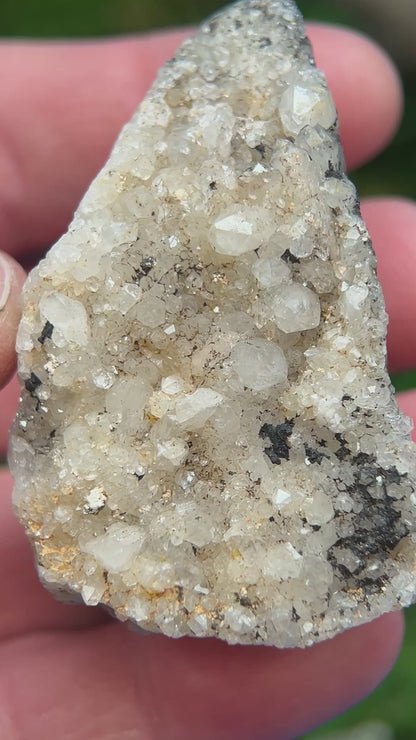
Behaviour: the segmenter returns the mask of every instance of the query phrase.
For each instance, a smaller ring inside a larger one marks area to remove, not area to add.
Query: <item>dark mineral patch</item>
[[[321,464],[322,460],[326,455],[311,447],[306,443],[304,444],[306,459],[312,464]]]
[[[269,424],[265,424],[260,428],[259,436],[263,439],[268,439],[271,444],[270,446],[265,448],[265,454],[268,456],[272,463],[280,465],[282,459],[287,460],[289,459],[290,444],[288,441],[293,432],[294,420],[286,420],[281,424],[275,425]]]
[[[337,554],[339,550],[351,550],[362,563],[354,573],[365,572],[370,558],[374,557],[383,560],[409,532],[407,525],[403,521],[395,499],[388,494],[388,485],[397,484],[408,475],[401,475],[395,467],[384,469],[377,465],[374,456],[361,452],[350,461],[355,466],[354,483],[347,487],[347,491],[355,501],[360,503],[362,508],[354,517],[354,533],[347,537],[340,538],[329,551],[328,559],[339,572],[342,577],[346,578],[345,567],[337,563]],[[377,485],[378,493],[375,497],[373,489]]]
[[[144,259],[143,259],[140,264],[140,268],[141,272],[145,275],[147,275],[154,266],[155,264],[155,259],[152,257],[148,257]]]
[[[32,372],[30,376],[25,382],[25,387],[32,397],[36,397],[34,395],[36,390],[42,383],[42,382],[36,374]]]
[[[43,328],[40,336],[38,339],[39,343],[43,345],[47,339],[51,339],[53,333],[54,327],[52,323],[48,321],[47,320]]]
[[[282,260],[287,263],[298,264],[300,263],[300,259],[299,259],[292,254],[288,248],[281,256]]]

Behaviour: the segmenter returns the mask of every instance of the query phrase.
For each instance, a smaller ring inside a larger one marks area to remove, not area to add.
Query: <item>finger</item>
[[[5,43],[0,48],[0,67],[9,71],[2,78],[0,86],[0,183],[7,179],[7,189],[0,190],[0,232],[11,253],[20,255],[44,249],[57,239],[70,221],[73,211],[86,188],[106,159],[122,125],[129,119],[155,77],[157,70],[175,51],[189,31],[184,31],[140,38],[136,40],[84,43]]]
[[[171,56],[188,31],[176,31],[168,34],[143,37],[135,40],[69,44],[9,43],[0,47],[0,67],[9,71],[2,77],[0,88],[0,236],[12,254],[20,255],[46,249],[66,228],[73,211],[85,189],[106,158],[122,124],[129,118],[149,87],[162,63]],[[318,62],[326,73],[340,112],[343,139],[349,164],[353,166],[370,158],[385,145],[397,125],[401,108],[401,93],[397,75],[388,59],[375,44],[352,32],[327,27],[311,26],[310,33]]]
[[[0,640],[23,634],[29,630],[78,628],[95,625],[108,619],[101,609],[64,605],[56,601],[40,583],[35,569],[33,556],[23,529],[18,522],[12,510],[11,501],[12,480],[10,474],[3,470],[0,475]]]
[[[56,736],[68,740],[132,740],[139,737],[145,740],[243,740],[264,739],[289,740],[343,711],[372,691],[389,670],[397,656],[402,634],[402,617],[395,613],[371,624],[346,632],[333,640],[305,650],[277,650],[273,648],[231,647],[214,640],[172,639],[128,633],[121,625],[112,624],[76,634],[43,634],[4,644],[0,649],[0,717],[4,737],[29,737],[33,740]]]
[[[4,461],[7,454],[9,439],[9,431],[17,409],[20,392],[20,385],[15,374],[7,385],[0,391],[0,461]]]
[[[348,167],[352,169],[361,165],[368,161],[385,148],[395,133],[401,119],[403,107],[403,95],[401,82],[396,69],[384,51],[369,39],[358,33],[339,28],[312,26],[310,34],[317,64],[326,74],[338,110],[341,129],[341,136],[345,150]]]
[[[6,384],[10,379],[15,369],[16,360],[15,353],[15,340],[20,314],[20,295],[22,286],[26,276],[24,271],[18,263],[5,253],[0,252],[0,388]]]
[[[401,409],[409,418],[413,420],[414,426],[412,434],[412,438],[415,443],[416,441],[416,391],[410,391],[398,394],[398,404]]]
[[[394,199],[379,198],[363,202],[362,212],[370,232],[378,259],[378,271],[382,285],[389,317],[388,338],[389,368],[393,373],[416,367],[416,286],[416,206],[409,201]]]

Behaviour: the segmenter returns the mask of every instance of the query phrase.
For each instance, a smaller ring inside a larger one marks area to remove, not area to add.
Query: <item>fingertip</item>
[[[403,91],[401,79],[393,62],[385,51],[373,40],[358,32],[338,27],[313,24],[308,24],[308,34],[312,44],[317,64],[325,73],[339,113],[341,135],[349,168],[354,168],[370,160],[385,148],[396,132],[401,119],[403,108]],[[137,54],[140,62],[141,78],[144,84],[139,96],[144,95],[154,76],[154,70],[161,66],[174,54],[181,43],[192,33],[192,28],[175,30],[170,32],[147,35],[134,42],[135,46],[125,47],[127,53]]]
[[[388,349],[389,369],[394,373],[414,368],[416,355],[416,333],[413,329],[412,318],[416,313],[416,293],[414,289],[416,277],[416,265],[415,261],[416,249],[415,235],[416,231],[416,205],[409,200],[394,198],[376,198],[365,200],[362,205],[362,215],[367,224],[378,260],[378,273],[383,289],[389,321],[388,330]]]
[[[315,646],[309,650],[309,661],[304,658],[305,664],[303,681],[306,698],[305,706],[309,709],[309,717],[306,722],[300,711],[297,715],[296,736],[320,726],[343,713],[363,700],[375,690],[391,671],[397,660],[402,644],[404,632],[404,620],[402,612],[395,612],[386,614],[357,628],[349,629],[330,640]]]
[[[406,392],[402,392],[397,395],[397,399],[399,407],[403,413],[407,416],[413,421],[412,439],[416,444],[416,425],[415,427],[416,419],[416,390],[411,390]]]
[[[18,325],[20,318],[20,294],[26,275],[22,267],[12,257],[0,251],[0,387],[4,386],[10,379],[15,369],[16,360],[15,351],[15,342]]]
[[[56,240],[70,219],[82,193],[104,162],[121,127],[130,117],[156,76],[158,68],[171,56],[191,30],[179,30],[173,32],[91,43],[13,43],[0,46],[0,66],[10,71],[0,83],[0,100],[5,145],[0,146],[0,166],[7,188],[1,192],[0,231],[11,252],[15,254],[33,253]],[[353,167],[368,160],[384,147],[396,129],[402,110],[402,94],[398,75],[388,57],[372,42],[360,35],[343,29],[312,25],[309,29],[318,64],[326,74],[339,111],[343,141],[349,166]],[[32,121],[29,127],[21,124],[28,120]]]
[[[159,637],[148,638],[141,643],[141,655],[151,650],[154,682],[158,685],[165,708],[174,725],[182,728],[183,736],[193,737],[205,716],[206,737],[218,736],[243,740],[256,737],[287,739],[300,736],[348,709],[371,693],[390,671],[399,654],[403,633],[403,617],[397,612],[382,617],[360,627],[348,630],[334,638],[309,648],[277,650],[273,648],[229,646],[214,640],[192,640],[174,641]],[[181,667],[182,680],[180,688],[168,678],[177,666]],[[210,718],[206,717],[207,696],[215,710]],[[166,713],[159,718],[162,724],[166,721]]]
[[[403,95],[402,84],[397,70],[388,55],[373,41],[362,34],[338,27],[332,27],[312,24],[309,28],[309,33],[316,59],[317,64],[325,73],[339,113],[341,136],[349,168],[354,168],[370,160],[377,154],[382,151],[395,134],[401,119],[403,107]]]

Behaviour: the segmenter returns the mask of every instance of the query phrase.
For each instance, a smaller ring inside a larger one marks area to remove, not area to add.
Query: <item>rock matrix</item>
[[[68,231],[30,275],[24,290],[23,315],[17,339],[22,396],[12,436],[10,462],[15,477],[14,504],[36,553],[40,579],[57,597],[105,605],[120,619],[168,636],[216,636],[231,643],[306,646],[415,601],[415,454],[410,438],[411,423],[398,410],[385,366],[386,316],[373,253],[353,184],[346,178],[334,104],[322,73],[316,69],[301,17],[292,0],[242,0],[206,23],[165,68],[130,123],[124,129],[109,160],[85,196]]]

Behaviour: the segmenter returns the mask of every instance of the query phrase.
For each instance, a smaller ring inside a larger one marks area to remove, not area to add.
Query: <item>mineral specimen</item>
[[[22,397],[12,437],[10,460],[15,479],[14,504],[35,550],[41,581],[57,595],[105,605],[120,619],[169,636],[216,636],[229,642],[303,647],[412,602],[416,594],[415,495],[416,468],[409,421],[398,411],[385,367],[386,317],[368,234],[360,215],[356,191],[347,178],[338,135],[336,111],[322,74],[315,67],[300,15],[292,0],[242,0],[205,24],[165,68],[131,122],[125,127],[106,166],[87,192],[69,230],[31,274],[24,290],[23,315],[17,339]]]

